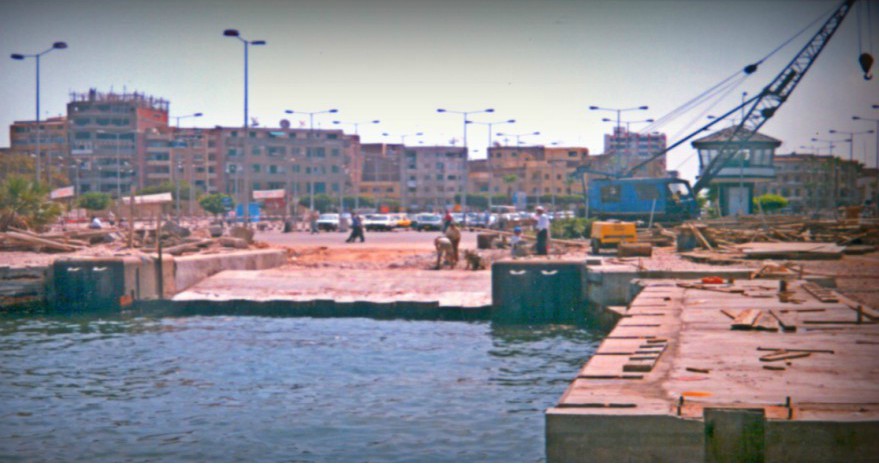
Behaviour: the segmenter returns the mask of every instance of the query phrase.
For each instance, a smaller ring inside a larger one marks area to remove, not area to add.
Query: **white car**
[[[364,216],[363,225],[366,230],[374,230],[389,231],[393,229],[397,226],[397,219],[391,215],[387,214],[372,214]]]
[[[338,230],[339,224],[339,215],[335,213],[326,213],[320,215],[317,221],[317,226],[319,230],[333,231]]]

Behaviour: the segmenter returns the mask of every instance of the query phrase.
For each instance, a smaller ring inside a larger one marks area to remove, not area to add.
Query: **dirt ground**
[[[261,247],[284,248],[291,259],[286,267],[292,269],[361,269],[365,270],[394,269],[433,270],[436,262],[433,240],[438,233],[403,231],[367,234],[367,243],[346,243],[344,234],[331,232],[312,235],[305,233],[282,234],[276,231],[258,233],[255,238]],[[845,255],[841,260],[815,261],[795,261],[796,265],[803,265],[805,274],[835,277],[839,291],[856,300],[875,308],[879,308],[879,251],[864,255]],[[652,269],[705,269],[713,266],[694,263],[683,259],[671,248],[655,248],[653,258],[617,258],[612,254],[602,254],[603,259]],[[0,266],[41,266],[49,264],[59,257],[75,255],[70,253],[0,252]],[[467,273],[463,250],[476,250],[476,233],[464,232],[461,244],[461,260],[455,269],[444,269],[438,272]],[[566,248],[551,246],[551,259],[585,260],[587,256],[586,248]],[[493,261],[510,258],[510,250],[478,250],[488,269]],[[125,250],[111,244],[89,250],[89,255],[112,256]],[[762,266],[763,261],[740,261],[734,267],[747,267],[756,269]],[[526,260],[540,260],[546,257],[527,257]]]

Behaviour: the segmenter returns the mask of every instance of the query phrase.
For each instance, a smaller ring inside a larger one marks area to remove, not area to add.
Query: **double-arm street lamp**
[[[463,190],[462,193],[462,212],[466,212],[467,207],[466,203],[467,195],[467,189],[469,173],[469,151],[467,143],[467,125],[468,115],[472,114],[487,113],[494,113],[494,108],[488,108],[483,110],[463,111],[450,110],[442,108],[435,110],[439,113],[451,113],[463,115],[463,136],[464,158]]]
[[[202,117],[204,113],[198,112],[192,114],[179,116],[175,116],[176,122],[176,127],[180,129],[180,121],[181,119],[194,118]]]
[[[395,137],[393,136],[399,137],[401,141],[400,143],[401,145],[405,145],[405,140],[407,137],[414,136],[419,137],[424,135],[423,132],[419,132],[403,134],[391,134],[387,132],[383,132],[381,136],[388,137]]]
[[[237,29],[227,29],[222,33],[226,37],[233,37],[239,40],[244,45],[244,139],[243,139],[245,184],[243,188],[246,200],[243,207],[245,220],[245,223],[249,223],[250,189],[250,175],[251,169],[248,169],[249,153],[247,149],[247,141],[249,137],[249,105],[248,107],[249,97],[248,87],[249,79],[249,46],[261,46],[267,43],[265,40],[254,40],[250,41],[243,38]]]
[[[307,153],[306,155],[309,161],[309,167],[310,171],[308,178],[310,200],[309,201],[311,211],[314,211],[314,162],[313,160],[314,116],[318,114],[331,114],[338,113],[338,109],[333,108],[333,109],[311,112],[289,110],[285,110],[285,114],[307,114],[309,117],[309,142],[306,148]]]
[[[511,133],[507,133],[499,132],[495,135],[506,137],[515,137],[516,141],[516,146],[519,147],[521,143],[521,138],[527,136],[532,136],[541,135],[540,131],[533,131],[535,132],[517,133],[515,134]]]
[[[54,43],[51,47],[39,53],[33,54],[11,54],[11,58],[15,60],[24,60],[27,58],[35,58],[36,66],[36,127],[37,131],[36,136],[36,162],[35,169],[36,179],[39,183],[41,176],[41,140],[40,117],[40,57],[56,49],[67,49],[67,42],[59,41]],[[48,176],[48,183],[51,184],[51,159],[47,168]]]
[[[331,122],[336,125],[353,125],[354,129],[354,134],[359,136],[359,125],[364,124],[379,124],[380,120],[355,121],[347,122],[349,121],[341,121],[335,120]]]
[[[478,124],[487,126],[488,132],[488,142],[486,150],[486,162],[489,173],[488,194],[488,204],[489,212],[491,212],[492,206],[492,197],[493,193],[492,188],[492,175],[493,175],[491,155],[490,149],[492,144],[492,127],[496,125],[508,124],[512,124],[516,122],[515,118],[502,121],[482,122],[469,120],[465,120],[465,124]]]
[[[876,137],[876,165],[875,167],[877,172],[876,187],[876,196],[874,205],[879,212],[879,118],[868,118],[857,116],[853,116],[852,119],[857,121],[874,122],[876,125],[876,129],[874,130]],[[879,105],[872,105],[872,109],[879,109]]]
[[[853,161],[853,148],[855,137],[853,136],[860,134],[870,134],[874,133],[874,130],[860,131],[840,131],[832,129],[828,131],[831,134],[841,134],[848,135],[849,139],[844,141],[850,143],[850,152],[849,161]]]
[[[833,191],[831,208],[835,208],[838,200],[838,175],[837,162],[833,152],[834,148],[838,143],[845,142],[851,143],[851,139],[826,139],[812,138],[811,141],[821,143],[827,143],[830,160],[832,164],[833,185],[832,186]]]
[[[642,111],[650,109],[647,105],[625,108],[608,108],[596,106],[589,106],[589,110],[594,111],[608,111],[616,113],[616,127],[621,129],[621,113],[631,111]],[[614,149],[618,169],[622,171],[622,161],[619,150]]]
[[[626,121],[616,121],[616,124],[626,123],[626,133],[630,133],[630,124],[645,123],[652,123],[656,121],[651,118],[642,120]],[[608,118],[602,118],[602,122],[615,122],[615,120]]]

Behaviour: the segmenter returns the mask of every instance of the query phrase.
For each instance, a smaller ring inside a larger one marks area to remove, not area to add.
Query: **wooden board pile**
[[[811,220],[801,216],[750,216],[734,219],[718,219],[687,223],[679,227],[693,229],[698,232],[697,239],[704,248],[708,248],[705,243],[713,247],[754,242],[825,242],[845,246],[856,244],[874,246],[879,245],[879,222],[865,219],[823,220]]]
[[[112,241],[121,237],[119,231],[115,229],[106,229],[96,230],[86,229],[54,233],[38,234],[22,229],[11,228],[5,232],[0,232],[0,251],[30,251],[54,253],[73,252],[88,248],[94,244],[107,241]]]

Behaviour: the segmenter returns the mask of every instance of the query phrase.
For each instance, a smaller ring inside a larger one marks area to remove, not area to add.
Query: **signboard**
[[[278,199],[284,199],[285,195],[285,189],[278,189],[276,190],[257,190],[253,191],[253,200]]]
[[[73,197],[75,194],[74,186],[67,186],[50,191],[50,199],[52,200],[68,198]]]
[[[138,205],[149,204],[154,204],[169,203],[173,201],[172,194],[170,192],[158,194],[137,196],[134,197],[134,203]],[[128,205],[126,204],[131,204],[131,197],[122,197],[122,203]]]
[[[517,210],[523,211],[527,209],[527,193],[523,191],[513,192],[513,203]]]

